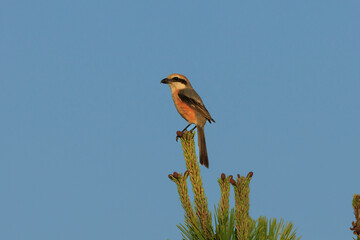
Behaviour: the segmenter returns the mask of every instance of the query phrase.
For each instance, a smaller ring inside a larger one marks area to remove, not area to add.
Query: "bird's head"
[[[191,86],[189,81],[184,75],[178,74],[170,74],[169,76],[161,81],[161,83],[166,84],[168,84],[171,89],[172,90],[183,89]]]

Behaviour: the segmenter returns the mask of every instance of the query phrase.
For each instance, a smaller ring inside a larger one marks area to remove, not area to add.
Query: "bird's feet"
[[[182,137],[183,136],[183,132],[181,131],[177,131],[176,141],[178,142],[178,139]]]
[[[189,131],[192,133],[193,133],[193,131],[198,127],[196,126]]]
[[[183,137],[184,132],[185,133],[188,126],[182,131],[177,131],[176,142],[177,140],[177,143],[179,138]],[[196,126],[189,131],[191,133],[193,133],[193,131],[198,127]]]

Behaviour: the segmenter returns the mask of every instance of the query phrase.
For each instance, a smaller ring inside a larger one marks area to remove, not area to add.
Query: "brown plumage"
[[[206,108],[203,103],[200,97],[192,87],[188,79],[184,75],[178,74],[171,74],[166,78],[161,81],[161,83],[168,84],[171,90],[172,97],[176,108],[179,113],[190,124],[195,124],[197,128],[199,152],[200,152],[200,163],[208,168],[209,164],[205,138],[204,127],[207,121],[211,122],[215,122]],[[184,131],[188,128],[186,127]]]

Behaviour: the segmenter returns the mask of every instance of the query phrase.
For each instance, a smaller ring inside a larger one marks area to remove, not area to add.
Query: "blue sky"
[[[0,133],[0,211],[1,239],[11,240],[30,239],[38,240],[77,239],[181,239],[176,225],[183,222],[183,213],[175,185],[166,176],[173,171],[185,172],[180,144],[175,142],[175,132],[186,126],[186,122],[178,115],[173,105],[168,87],[160,84],[160,80],[174,72],[187,75],[217,123],[205,126],[210,169],[201,168],[210,208],[217,204],[220,194],[217,179],[221,173],[232,174],[254,172],[250,197],[250,214],[254,219],[262,215],[293,221],[303,239],[352,239],[350,224],[354,219],[351,203],[353,193],[359,193],[360,81],[360,1],[318,1],[161,1],[1,1],[0,6]]]

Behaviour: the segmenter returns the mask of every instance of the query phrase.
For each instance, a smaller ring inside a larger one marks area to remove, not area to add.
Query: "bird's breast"
[[[178,92],[179,90],[172,92],[172,97],[176,108],[180,115],[186,120],[190,123],[192,123],[196,124],[196,115],[194,109],[193,109],[186,104],[187,103],[182,102],[178,95]]]

